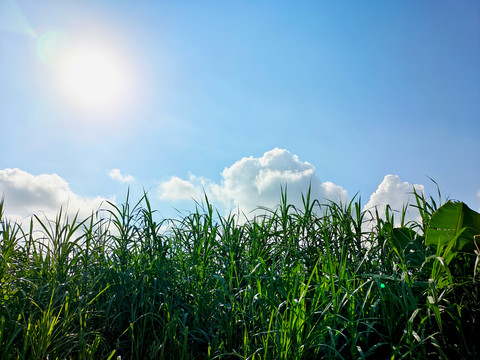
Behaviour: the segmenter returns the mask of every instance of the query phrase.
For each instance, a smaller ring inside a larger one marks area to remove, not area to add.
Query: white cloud
[[[301,208],[301,192],[305,194],[311,185],[312,199],[339,201],[345,202],[348,198],[347,193],[342,187],[329,182],[322,181],[316,176],[314,166],[307,162],[300,161],[297,156],[284,149],[274,148],[258,158],[252,156],[243,158],[223,170],[222,179],[219,184],[207,179],[191,175],[187,181],[177,177],[173,177],[159,185],[160,198],[166,200],[177,200],[193,198],[200,201],[204,193],[213,201],[219,201],[228,209],[238,208],[246,213],[260,206],[272,208],[280,202],[281,187],[287,186],[287,201]]]
[[[385,217],[385,206],[390,205],[391,209],[397,212],[401,212],[404,206],[408,204],[416,204],[413,189],[416,189],[417,193],[422,194],[424,193],[424,186],[417,184],[411,184],[407,182],[402,182],[398,175],[392,175],[390,174],[385,176],[375,192],[371,195],[368,203],[364,206],[364,210],[369,210],[374,211],[376,207],[381,217]],[[417,214],[413,215],[411,206],[407,214],[406,221],[410,220],[419,219]],[[396,214],[395,219],[397,226],[400,221],[400,213]]]
[[[159,188],[160,194],[160,198],[164,200],[173,200],[175,201],[185,199],[193,199],[197,200],[201,198],[204,192],[198,183],[197,178],[191,175],[189,180],[184,180],[178,177],[173,176],[167,181],[160,183]]]
[[[345,204],[348,200],[348,193],[340,186],[328,181],[323,181],[316,175],[314,166],[307,162],[300,161],[298,157],[283,149],[275,148],[256,158],[252,156],[243,158],[223,170],[221,182],[217,183],[205,178],[190,175],[188,179],[182,179],[178,177],[172,177],[167,181],[160,183],[158,188],[161,200],[194,200],[201,201],[205,192],[210,201],[222,203],[228,211],[238,208],[246,214],[262,205],[271,209],[280,203],[280,188],[287,186],[287,201],[302,210],[301,193],[306,194],[310,185],[312,199],[317,199],[321,202],[328,200]],[[376,190],[370,197],[368,202],[363,208],[374,212],[376,207],[379,215],[384,218],[386,204],[394,211],[396,225],[399,225],[403,208],[408,204],[412,205],[416,204],[413,192],[414,187],[419,194],[424,194],[424,186],[401,181],[399,175],[386,175]],[[410,206],[407,210],[406,221],[420,219],[418,212]]]
[[[89,216],[93,211],[97,210],[106,199],[99,197],[83,197],[73,192],[69,187],[68,183],[61,177],[56,174],[46,174],[34,175],[16,168],[12,169],[6,169],[0,170],[0,197],[5,196],[5,214],[10,218],[17,220],[30,216],[34,213],[42,210],[49,219],[53,219],[56,215],[62,206],[70,214],[74,214],[79,210],[79,217],[83,218]]]
[[[134,177],[131,175],[127,175],[123,176],[120,171],[119,169],[113,169],[109,172],[108,176],[114,180],[124,183],[130,183],[134,181]]]

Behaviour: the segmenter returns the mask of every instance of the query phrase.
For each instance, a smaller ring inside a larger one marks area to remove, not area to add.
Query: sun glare
[[[81,44],[72,42],[65,34],[54,31],[48,31],[40,36],[37,40],[37,51],[40,58],[52,71],[56,91],[61,97],[61,103],[80,114],[91,116],[100,116],[116,114],[124,109],[133,96],[133,87],[131,76],[131,71],[124,58],[110,46],[92,42],[86,42]]]
[[[106,49],[91,47],[86,46],[74,49],[65,54],[60,61],[58,71],[59,81],[64,90],[65,94],[73,104],[87,110],[102,110],[117,106],[120,106],[119,102],[124,101],[124,96],[128,89],[126,74],[126,70],[122,64],[114,54],[109,53]]]

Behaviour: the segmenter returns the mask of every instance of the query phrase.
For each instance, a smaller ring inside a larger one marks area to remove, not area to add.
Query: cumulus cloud
[[[287,196],[288,202],[302,209],[301,193],[306,194],[310,186],[312,198],[322,202],[332,201],[345,204],[349,200],[347,192],[342,187],[331,182],[322,180],[316,173],[313,165],[306,161],[302,161],[295,155],[284,149],[274,148],[257,158],[252,156],[243,158],[223,170],[221,181],[217,183],[208,179],[191,175],[186,180],[175,176],[159,184],[158,190],[161,200],[193,200],[201,201],[205,193],[211,201],[222,203],[228,211],[237,208],[247,213],[261,206],[272,208],[280,203],[281,188],[287,186]],[[364,206],[364,210],[377,211],[381,217],[385,217],[385,208],[387,204],[396,214],[395,219],[397,226],[401,219],[400,214],[406,204],[416,204],[413,189],[420,194],[424,194],[424,186],[401,181],[399,176],[390,174],[385,176],[374,193],[370,197],[368,203]],[[406,221],[419,219],[419,214],[410,206],[407,210]]]
[[[17,168],[13,169],[6,169],[0,170],[0,196],[5,197],[5,212],[8,217],[17,220],[31,216],[34,212],[43,211],[48,218],[53,218],[58,212],[61,206],[71,214],[75,214],[79,210],[79,217],[86,217],[99,208],[106,199],[99,197],[83,197],[73,192],[66,181],[57,174],[47,174],[33,175]]]
[[[301,207],[301,194],[307,192],[311,186],[312,197],[321,200],[329,200],[337,202],[345,202],[348,198],[347,192],[342,187],[327,181],[323,181],[316,175],[314,166],[307,162],[300,161],[297,155],[292,155],[289,151],[284,149],[275,148],[257,158],[252,156],[243,158],[223,170],[220,183],[216,183],[210,180],[192,175],[186,180],[176,177],[172,177],[167,181],[160,183],[159,188],[160,198],[165,200],[200,199],[205,192],[210,199],[221,202],[228,209],[238,208],[246,213],[260,206],[272,208],[279,203],[281,187],[287,186],[287,198],[290,203]]]
[[[200,181],[194,176],[190,174],[189,180],[185,180],[175,176],[173,176],[167,181],[160,183],[159,188],[160,194],[160,198],[164,200],[174,200],[174,201],[186,199],[193,199],[197,200],[201,198],[204,192],[200,185]]]
[[[385,209],[386,205],[389,205],[393,211],[401,212],[405,205],[410,204],[416,204],[413,192],[414,187],[418,194],[424,194],[424,186],[417,184],[411,184],[407,182],[402,182],[399,176],[390,174],[385,176],[375,192],[371,195],[367,204],[365,205],[364,210],[374,210],[376,207],[381,217],[385,217]],[[407,214],[406,221],[418,219],[418,214],[412,214],[412,209],[410,208]],[[400,216],[396,216],[395,222],[398,224],[400,220]]]
[[[134,181],[134,177],[131,175],[127,175],[123,176],[120,171],[119,169],[113,169],[109,172],[108,176],[114,180],[124,183],[130,183]]]

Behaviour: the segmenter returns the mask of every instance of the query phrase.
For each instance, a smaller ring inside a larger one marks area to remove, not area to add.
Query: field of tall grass
[[[466,234],[480,229],[470,225],[451,231],[431,221],[443,209],[436,222],[443,219],[440,215],[460,206],[475,225],[479,215],[460,203],[447,202],[443,207],[431,197],[416,194],[416,203],[409,206],[419,214],[419,222],[405,222],[404,212],[395,214],[387,205],[384,219],[375,210],[363,211],[359,200],[346,204],[322,203],[305,194],[301,210],[290,205],[282,191],[282,200],[275,209],[264,209],[265,215],[241,222],[237,215],[221,216],[206,199],[194,211],[175,220],[158,219],[146,195],[136,203],[127,199],[123,205],[108,204],[86,220],[66,216],[61,209],[53,221],[35,215],[27,226],[9,221],[4,215],[4,201],[0,203],[0,359],[7,359],[400,359],[480,359],[480,335],[478,251],[473,237],[469,244]]]

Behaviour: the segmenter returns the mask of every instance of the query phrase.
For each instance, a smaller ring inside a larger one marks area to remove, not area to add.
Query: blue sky
[[[280,185],[289,182],[292,199],[313,180],[315,196],[349,199],[359,192],[363,203],[371,205],[411,200],[407,192],[414,184],[436,198],[436,190],[429,178],[436,180],[443,195],[466,202],[472,209],[480,210],[480,3],[476,1],[196,1],[41,1],[0,0],[0,131],[3,149],[0,153],[0,192],[5,195],[7,212],[25,216],[30,211],[57,206],[68,198],[71,203],[87,207],[102,198],[124,200],[128,186],[137,198],[144,187],[149,192],[152,203],[166,216],[171,216],[173,208],[188,208],[201,189],[221,208],[273,204],[278,198]]]

